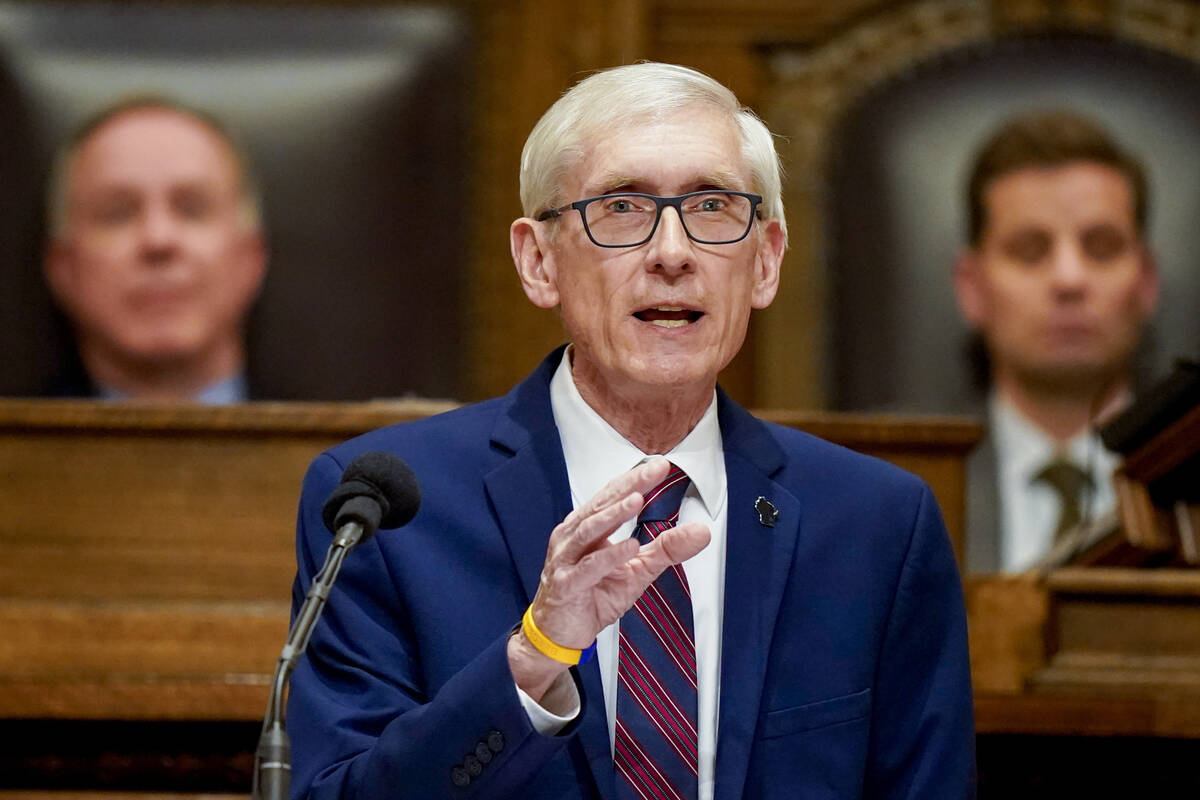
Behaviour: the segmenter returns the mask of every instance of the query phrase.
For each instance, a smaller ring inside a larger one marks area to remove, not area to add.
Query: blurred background
[[[971,154],[1002,118],[1031,107],[1061,106],[1094,116],[1147,162],[1153,192],[1148,242],[1157,255],[1165,291],[1140,368],[1150,378],[1165,374],[1176,357],[1200,357],[1200,147],[1200,1],[1172,0],[614,0],[601,3],[471,0],[432,2],[189,0],[126,2],[0,0],[0,396],[36,397],[69,351],[69,337],[41,278],[44,185],[58,140],[92,113],[126,94],[160,93],[215,111],[245,142],[262,184],[271,269],[250,321],[248,370],[262,400],[354,400],[410,397],[469,401],[504,393],[564,338],[557,317],[527,303],[508,255],[508,225],[521,214],[517,183],[519,152],[532,125],[560,93],[593,70],[646,58],[699,68],[731,88],[779,134],[791,244],[777,301],[753,318],[748,343],[721,379],[734,398],[755,409],[944,412],[977,410],[949,274],[965,236],[965,184]],[[180,719],[161,720],[7,718],[1,724],[0,796],[97,797],[68,791],[109,790],[111,798],[166,791],[244,795],[257,725],[248,719]],[[1098,726],[1091,707],[1058,697],[1053,731],[1041,724],[1042,705],[1007,727],[1008,698],[995,704],[979,742],[982,797],[1068,795],[1085,769],[1091,786],[1142,796],[1186,794],[1179,782],[1200,726],[1184,713],[1155,719],[1117,702]],[[290,578],[290,533],[282,529],[272,551]],[[27,529],[15,524],[7,540],[14,551],[26,546]],[[21,597],[4,607],[11,621],[26,617]],[[277,424],[302,434],[310,419]],[[292,504],[297,481],[288,475],[283,490]],[[284,584],[263,588],[284,605]],[[324,436],[349,433],[331,423]]]
[[[966,163],[981,137],[1004,116],[1027,107],[1062,105],[1093,115],[1148,161],[1153,189],[1151,244],[1158,253],[1166,290],[1145,368],[1156,374],[1200,346],[1200,278],[1193,266],[1200,157],[1192,145],[1200,128],[1196,4],[1188,2],[787,2],[783,0],[627,0],[590,6],[505,1],[426,3],[10,2],[0,3],[0,178],[5,188],[0,223],[0,395],[36,395],[66,347],[63,324],[52,309],[38,269],[42,238],[41,194],[54,145],[87,114],[131,92],[160,92],[215,111],[244,139],[263,183],[272,268],[250,324],[250,371],[263,399],[358,399],[410,396],[472,400],[504,392],[562,338],[557,319],[528,305],[511,273],[506,227],[518,215],[517,158],[525,134],[554,97],[590,70],[644,58],[687,63],[728,84],[781,135],[792,242],[780,299],[753,322],[750,341],[722,382],[743,403],[758,407],[954,411],[971,407],[961,352],[965,331],[954,308],[948,272],[962,237]]]

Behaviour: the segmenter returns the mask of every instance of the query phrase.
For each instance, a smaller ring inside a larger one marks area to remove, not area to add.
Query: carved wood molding
[[[814,408],[826,407],[822,384],[828,327],[823,320],[830,305],[823,222],[831,140],[840,117],[868,91],[931,60],[970,48],[982,48],[1010,36],[1055,32],[1103,35],[1200,62],[1200,6],[1180,0],[1021,0],[928,0],[876,12],[816,48],[776,48],[768,60],[772,84],[765,94],[764,115],[774,132],[782,136],[781,153],[787,172],[784,201],[788,211],[791,246],[785,264],[785,277],[774,305],[760,315],[755,343],[758,362],[777,366],[759,375],[755,401],[761,405]]]

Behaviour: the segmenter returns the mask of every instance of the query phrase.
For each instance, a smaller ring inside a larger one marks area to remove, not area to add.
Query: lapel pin
[[[755,502],[755,510],[757,511],[760,524],[766,527],[774,527],[779,515],[778,509],[768,500],[760,495]]]

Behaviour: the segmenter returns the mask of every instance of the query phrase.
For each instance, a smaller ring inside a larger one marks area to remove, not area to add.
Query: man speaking
[[[404,532],[374,538],[349,557],[292,686],[289,704],[296,798],[720,798],[961,798],[973,794],[973,729],[963,602],[953,553],[933,496],[918,479],[884,463],[751,416],[716,388],[716,377],[744,342],[750,312],[774,300],[787,241],[778,162],[770,132],[726,88],[689,68],[640,63],[598,73],[579,83],[550,108],[527,139],[520,168],[524,216],[511,225],[511,250],[523,288],[535,306],[558,310],[570,341],[506,396],[439,416],[369,433],[318,456],[305,479],[298,530],[297,602],[303,598],[329,544],[320,509],[347,464],[362,451],[386,450],[405,458],[422,481],[422,508]]]

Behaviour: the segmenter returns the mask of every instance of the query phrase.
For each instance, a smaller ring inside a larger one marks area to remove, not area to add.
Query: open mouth
[[[681,327],[697,321],[703,316],[703,312],[687,309],[677,306],[656,306],[635,312],[634,316],[640,320],[662,327]]]

